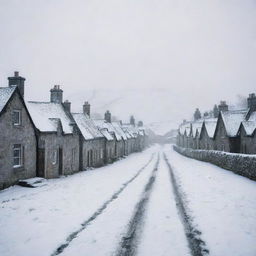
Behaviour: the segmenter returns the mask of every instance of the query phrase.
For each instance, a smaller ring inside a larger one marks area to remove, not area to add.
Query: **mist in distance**
[[[152,0],[111,0],[105,1],[93,0],[76,0],[72,1],[62,0],[34,0],[0,0],[0,31],[1,35],[0,46],[0,86],[7,86],[7,77],[12,75],[14,70],[20,71],[20,75],[26,77],[25,98],[28,100],[49,101],[49,90],[56,84],[60,84],[64,92],[64,98],[71,100],[73,112],[81,111],[83,102],[90,101],[93,112],[102,114],[108,109],[118,118],[127,121],[131,113],[135,115],[136,120],[142,120],[147,124],[154,122],[169,123],[170,128],[175,128],[182,119],[191,117],[196,107],[200,108],[203,112],[210,109],[221,100],[225,100],[229,103],[241,105],[249,93],[256,91],[256,74],[255,70],[256,50],[256,2],[252,0],[240,1],[224,1]]]

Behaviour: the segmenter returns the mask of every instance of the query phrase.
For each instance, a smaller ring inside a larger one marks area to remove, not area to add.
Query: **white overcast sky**
[[[127,119],[130,113],[147,122],[168,120],[179,121],[191,115],[196,107],[206,110],[223,98],[234,104],[238,95],[246,96],[251,92],[256,92],[256,0],[111,0],[0,0],[0,86],[7,85],[7,78],[17,69],[26,79],[26,99],[45,101],[49,99],[49,89],[55,84],[60,84],[64,90],[65,98],[72,100],[73,110],[78,111],[83,101],[90,100],[94,111],[102,113],[108,108],[121,119]]]

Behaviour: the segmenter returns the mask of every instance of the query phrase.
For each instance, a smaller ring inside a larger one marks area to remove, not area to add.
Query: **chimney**
[[[89,116],[90,118],[90,104],[86,101],[83,106],[83,112],[84,114]]]
[[[24,99],[24,83],[26,79],[20,76],[19,77],[19,73],[20,72],[16,71],[15,70],[14,75],[13,77],[8,77],[9,83],[9,87],[16,85],[19,89],[20,93]]]
[[[63,99],[63,90],[61,90],[59,85],[54,85],[53,89],[50,90],[50,101],[53,103],[60,103],[58,104],[62,103]]]
[[[130,124],[134,126],[135,126],[135,119],[133,115],[130,117]]]
[[[111,123],[111,114],[108,109],[105,114],[105,118],[106,122]]]
[[[247,99],[248,107],[250,110],[251,111],[256,111],[256,98],[255,93],[251,93]]]
[[[218,107],[219,111],[224,111],[222,112],[227,111],[228,111],[228,104],[227,106],[226,101],[220,101],[220,105]]]
[[[67,100],[65,100],[63,104],[63,106],[65,110],[66,111],[70,113],[71,111],[71,102],[70,102]]]
[[[143,127],[143,122],[141,121],[139,121],[138,124],[139,127]]]

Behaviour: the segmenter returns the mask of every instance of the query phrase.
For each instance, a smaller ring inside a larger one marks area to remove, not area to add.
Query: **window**
[[[72,150],[72,162],[74,165],[75,162],[76,150],[74,147]]]
[[[14,110],[13,113],[13,125],[17,126],[21,125],[21,111],[19,110]]]
[[[57,152],[58,154],[57,150],[55,150],[53,151],[52,160],[52,164],[55,164],[53,165],[57,164],[57,156],[58,156]]]
[[[21,144],[14,144],[13,149],[13,166],[14,168],[22,166],[23,162],[23,155],[22,148]]]
[[[100,151],[100,158],[103,159],[103,153],[104,153],[102,148]]]

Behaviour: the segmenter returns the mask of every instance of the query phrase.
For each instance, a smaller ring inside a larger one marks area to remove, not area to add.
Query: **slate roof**
[[[237,135],[241,122],[245,121],[247,115],[249,110],[248,109],[246,110],[234,110],[221,112],[222,119],[223,119],[227,134],[229,137],[233,137],[237,136]]]
[[[109,132],[109,126],[107,122],[103,119],[96,119],[98,120],[93,120],[95,124],[98,128],[104,137],[109,141],[115,140],[114,139],[113,135],[112,137],[110,130]]]
[[[102,133],[100,132],[98,128],[94,122],[89,116],[82,113],[72,113],[72,115],[83,136],[85,140],[91,140],[97,138],[102,138],[104,137]]]
[[[57,132],[58,121],[59,122],[60,122],[64,133],[67,134],[72,134],[73,132],[72,121],[68,115],[66,113],[62,105],[62,104],[55,103],[49,102],[36,102],[30,101],[25,103],[27,107],[31,117],[37,129],[41,131],[42,132]]]
[[[118,122],[112,122],[112,124],[114,128],[119,135],[123,140],[127,140],[127,137],[125,133],[121,127],[120,123]]]
[[[15,86],[11,86],[13,87],[0,87],[0,114],[12,96],[14,92],[17,87]]]

